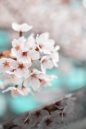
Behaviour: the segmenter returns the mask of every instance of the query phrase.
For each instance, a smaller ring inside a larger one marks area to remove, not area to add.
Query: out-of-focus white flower
[[[28,93],[32,93],[33,95],[33,91],[40,91],[38,90],[47,85],[49,86],[51,80],[55,78],[55,77],[50,75],[50,76],[46,74],[46,69],[52,69],[55,65],[56,67],[59,60],[58,51],[59,47],[57,45],[55,48],[55,41],[49,38],[49,33],[43,33],[35,37],[34,34],[31,34],[26,40],[26,38],[22,36],[22,32],[26,32],[33,28],[25,23],[20,25],[16,23],[13,23],[12,26],[14,30],[19,31],[20,36],[18,39],[14,39],[12,42],[12,47],[10,55],[9,53],[9,58],[1,58],[0,61],[0,71],[1,75],[3,72],[3,76],[1,80],[4,81],[4,86],[11,84],[15,85],[15,87],[10,87],[8,88],[4,91],[3,92],[9,91],[10,90],[12,95],[15,96],[19,94],[23,95],[24,96],[28,94]],[[38,62],[40,64],[39,68],[35,66]],[[28,89],[28,84],[30,84],[30,86]],[[41,68],[41,71],[38,70]],[[18,86],[20,87],[22,88],[18,88]]]
[[[16,61],[16,63],[14,71],[14,75],[20,78],[24,78],[23,77],[25,78],[29,76],[29,72],[28,65],[23,63],[19,62]]]
[[[86,8],[86,0],[83,0],[82,3],[85,8]]]
[[[28,65],[30,67],[32,63],[31,62],[31,58],[28,51],[21,51],[17,53],[17,60],[23,63]]]
[[[2,91],[2,93],[4,93],[10,91],[11,91],[11,95],[14,96],[18,96],[19,94],[23,95],[23,94],[20,88],[16,87],[8,87],[7,89]]]
[[[58,51],[60,48],[61,47],[57,46],[53,49],[52,50],[52,51],[50,55],[50,57],[52,60],[55,67],[59,66],[58,65],[59,59],[59,55]]]
[[[19,52],[19,51],[23,50],[21,51],[26,50],[27,50],[26,45],[25,46],[26,39],[23,37],[19,37],[21,38],[15,39],[13,40],[12,43],[11,56],[15,57],[16,59]]]
[[[42,35],[37,35],[36,39],[38,50],[39,48],[40,52],[42,52],[46,54],[49,54],[51,52],[54,47],[55,41],[51,39],[49,39],[49,33],[47,32],[45,33],[40,34]]]
[[[11,50],[11,56],[17,58],[17,60],[22,62],[25,63],[26,63],[30,66],[31,66],[31,62],[32,60],[36,60],[40,58],[40,56],[39,52],[35,50],[36,46],[34,37],[33,36],[32,34],[29,39],[28,37],[28,40],[26,41],[27,40],[23,37],[18,38],[20,39],[14,39],[12,43],[12,47],[13,47]]]
[[[11,91],[11,95],[14,96],[18,96],[19,94],[24,96],[29,95],[27,94],[31,92],[30,89],[24,86],[22,88],[18,88],[17,84],[15,87],[9,87],[5,90],[2,91],[2,93],[4,93],[10,91]]]
[[[32,29],[32,26],[29,25],[25,23],[21,24],[15,23],[16,22],[12,23],[12,26],[13,30],[20,32],[26,32]]]
[[[12,69],[13,71],[13,67],[15,63],[15,60],[14,60],[10,58],[1,58],[0,61],[0,73],[4,72],[2,73],[6,72],[10,72]],[[12,64],[13,64],[13,65],[12,66]]]
[[[9,73],[5,74],[3,82],[5,86],[5,87],[10,84],[13,85],[11,84],[18,85],[23,81],[23,78],[19,78],[17,75],[16,77],[14,73],[13,75],[13,71],[12,73],[8,74]]]
[[[25,80],[24,85],[27,85],[29,83],[31,86],[33,90],[34,91],[38,91],[40,87],[44,86],[46,84],[50,81],[51,78],[50,78],[46,75],[39,71],[35,69],[33,69],[29,77]]]
[[[27,51],[21,51],[18,53],[17,54],[17,60],[20,60],[18,61],[25,63],[23,64],[28,64],[28,66],[31,66],[33,60],[38,60],[40,57],[40,55],[38,51],[34,50],[31,50]]]
[[[44,73],[46,72],[46,69],[52,69],[53,67],[57,67],[58,66],[59,56],[58,49],[59,51],[59,46],[56,46],[55,49],[54,47],[51,53],[51,54],[44,56],[41,58],[41,68]]]
[[[50,57],[48,56],[43,56],[41,59],[41,68],[44,73],[46,72],[46,69],[52,69],[53,67],[54,66],[52,61]]]

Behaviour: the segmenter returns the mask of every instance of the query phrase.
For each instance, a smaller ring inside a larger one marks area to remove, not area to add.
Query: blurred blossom
[[[86,0],[82,0],[84,1],[82,3],[85,8],[86,8]]]

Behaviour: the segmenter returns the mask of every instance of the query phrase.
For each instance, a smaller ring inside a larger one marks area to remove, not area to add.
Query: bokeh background
[[[74,93],[77,98],[79,102],[79,104],[83,105],[85,107],[86,106],[82,104],[82,100],[84,104],[85,104],[85,94],[86,88],[85,90],[86,84],[86,0],[23,0],[0,0],[0,52],[11,48],[11,42],[14,37],[18,36],[18,34],[14,32],[11,28],[11,26],[12,22],[16,22],[21,23],[26,22],[31,25],[33,26],[32,32],[37,33],[46,32],[47,30],[50,34],[50,38],[51,37],[56,40],[56,44],[60,45],[60,60],[58,69],[50,71],[49,74],[53,73],[57,75],[58,75],[58,80],[54,80],[52,83],[53,86],[62,87],[64,90],[65,94],[70,93]],[[18,99],[13,98],[9,95],[8,94],[4,95],[0,92],[0,121],[4,120],[8,118],[10,119],[10,115],[13,114],[13,116],[11,115],[11,117],[13,117],[18,114],[20,114],[26,111],[31,110],[36,107],[38,103],[36,103],[35,99],[31,97],[25,97],[17,98]],[[1,80],[0,85],[2,88],[2,82]],[[79,97],[83,98],[83,99],[79,99],[81,98]]]

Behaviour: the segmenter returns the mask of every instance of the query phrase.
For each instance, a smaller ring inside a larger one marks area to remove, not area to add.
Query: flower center
[[[38,51],[39,51],[39,48],[37,46],[35,50]]]
[[[9,62],[6,61],[3,63],[4,67],[9,67]]]
[[[19,64],[18,67],[20,69],[24,69],[25,65],[24,67],[24,64]]]
[[[27,56],[27,52],[22,52],[22,56]]]
[[[18,45],[16,45],[15,49],[18,51],[20,48],[20,46]]]

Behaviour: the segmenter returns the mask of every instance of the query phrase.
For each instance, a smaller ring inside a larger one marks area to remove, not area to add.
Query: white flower
[[[59,56],[58,52],[59,48],[59,46],[56,46],[55,48],[55,41],[49,38],[49,34],[48,32],[40,34],[35,37],[34,34],[29,35],[29,36],[27,39],[21,35],[23,34],[21,33],[29,31],[29,30],[33,27],[26,24],[27,23],[21,24],[14,23],[13,22],[12,27],[14,30],[19,32],[19,36],[21,36],[17,39],[14,39],[12,42],[12,46],[11,53],[7,53],[7,55],[9,54],[9,58],[1,58],[0,61],[0,70],[1,76],[3,75],[2,80],[1,78],[2,82],[4,79],[4,85],[7,86],[10,84],[11,84],[16,87],[10,87],[8,88],[4,91],[3,92],[11,91],[12,96],[16,96],[20,94],[24,96],[27,95],[29,94],[27,93],[33,93],[42,89],[42,87],[47,86],[45,85],[49,86],[50,81],[56,77],[52,76],[48,76],[46,73],[46,69],[51,69],[58,66]],[[41,66],[41,71],[39,71],[39,70]],[[4,57],[6,54],[3,54]],[[28,88],[28,84],[30,84],[29,86]]]
[[[43,56],[41,59],[41,68],[44,73],[46,72],[46,69],[52,69],[54,66],[52,60],[49,56]]]
[[[49,54],[52,50],[54,47],[55,41],[51,39],[49,39],[49,33],[45,32],[47,33],[40,34],[42,35],[37,35],[36,39],[38,50],[39,48],[40,52],[42,52],[46,54]]]
[[[53,67],[57,67],[58,66],[59,56],[58,49],[59,51],[59,46],[56,46],[52,51],[51,53],[47,55],[42,57],[40,63],[41,61],[41,68],[44,73],[46,72],[46,69],[52,69]]]
[[[26,39],[23,37],[19,37],[21,38],[15,39],[13,40],[12,43],[11,56],[15,57],[16,59],[18,54],[21,50],[24,51],[22,50],[27,50],[26,46],[25,45]]]
[[[35,50],[36,46],[34,37],[33,36],[32,34],[29,39],[28,37],[28,40],[26,41],[27,40],[23,37],[18,38],[20,39],[14,39],[12,43],[12,47],[13,47],[11,50],[11,56],[17,58],[17,60],[21,62],[26,63],[30,66],[31,66],[31,62],[32,60],[36,60],[40,58],[40,56],[39,52]]]
[[[59,58],[59,54],[58,51],[60,48],[61,47],[57,46],[52,50],[52,54],[51,52],[50,57],[51,58],[55,67],[58,67]]]
[[[3,81],[5,86],[9,85],[9,84],[13,85],[12,84],[16,85],[20,85],[22,83],[23,79],[18,77],[19,76],[16,76],[12,73],[14,72],[10,73],[5,73],[4,80]]]
[[[2,73],[6,72],[10,72],[15,68],[13,67],[15,63],[15,62],[16,61],[10,58],[1,58],[0,61],[0,73],[4,72]],[[13,65],[12,65],[12,64],[13,64]]]
[[[19,77],[20,78],[27,78],[29,76],[29,72],[28,65],[23,63],[19,62],[16,61],[14,72],[13,72],[15,76]]]
[[[12,23],[12,26],[13,30],[20,32],[26,32],[32,29],[32,26],[29,25],[25,23],[21,24],[15,23],[16,22]]]
[[[30,67],[32,64],[33,59],[34,60],[38,60],[40,57],[39,52],[35,50],[31,50],[27,51],[21,51],[18,53],[17,54],[17,60],[24,63],[25,64],[26,64]]]
[[[40,87],[45,86],[45,84],[47,84],[50,80],[52,78],[48,78],[50,77],[46,75],[39,71],[35,69],[34,68],[31,72],[30,76],[25,80],[24,85],[28,85],[28,82],[31,86],[33,91],[38,91]]]
[[[5,90],[1,92],[4,93],[10,91],[11,91],[11,95],[14,96],[18,96],[19,94],[23,95],[23,94],[20,88],[16,87],[9,87]]]
[[[17,53],[17,60],[25,64],[26,64],[30,67],[32,64],[30,55],[28,51],[19,51],[21,52]]]

